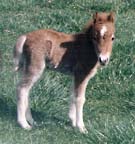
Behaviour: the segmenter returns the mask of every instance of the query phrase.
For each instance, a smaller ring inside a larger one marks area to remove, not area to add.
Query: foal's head
[[[96,13],[93,17],[94,20],[93,25],[93,38],[94,40],[97,44],[96,51],[99,61],[101,65],[106,65],[109,61],[112,50],[112,46],[114,39],[114,31],[115,33],[114,24],[114,14],[112,13],[109,14],[105,13]]]
[[[115,26],[114,25],[114,15],[111,11],[111,13],[107,14],[109,13],[95,13],[93,17],[93,21],[91,25],[90,23],[91,27],[89,32],[90,37],[92,40],[94,42],[97,55],[99,61],[101,65],[106,65],[109,61],[112,50],[112,46],[114,39]]]

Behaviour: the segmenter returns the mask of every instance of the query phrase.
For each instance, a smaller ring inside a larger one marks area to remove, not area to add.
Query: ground
[[[68,0],[69,1],[60,0],[0,0],[0,45],[1,61],[0,74],[0,144],[46,144],[135,144],[135,19],[135,0],[129,0]],[[116,33],[112,56],[109,65],[105,68],[99,70],[97,74],[89,83],[86,94],[86,103],[84,109],[84,121],[89,132],[87,135],[82,134],[77,130],[72,128],[71,124],[68,118],[68,112],[70,93],[71,78],[62,74],[52,72],[47,70],[32,90],[30,95],[31,101],[31,105],[33,116],[37,123],[37,126],[30,131],[23,130],[17,125],[16,118],[16,93],[15,89],[17,82],[20,79],[19,74],[13,73],[13,59],[12,53],[17,37],[21,34],[41,28],[50,28],[67,33],[72,33],[79,32],[96,11],[114,11],[116,15]]]

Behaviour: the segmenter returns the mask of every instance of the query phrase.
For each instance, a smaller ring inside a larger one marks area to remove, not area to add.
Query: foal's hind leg
[[[34,124],[34,119],[32,117],[31,111],[29,103],[29,102],[28,100],[28,104],[26,112],[26,119],[31,126],[35,125]]]
[[[26,112],[28,105],[28,99],[27,101],[30,89],[30,85],[24,86],[23,87],[22,82],[20,82],[19,86],[18,84],[17,93],[17,120],[21,127],[27,129],[31,129],[31,127],[28,123],[26,119]]]
[[[24,75],[22,79],[18,85],[17,90],[17,118],[18,122],[22,128],[23,127],[25,129],[31,129],[31,125],[28,125],[32,123],[33,123],[33,119],[30,111],[29,104],[29,94],[30,90],[35,82],[39,79],[44,69],[44,65],[41,65],[43,66],[37,69],[34,69],[35,72],[24,74]]]

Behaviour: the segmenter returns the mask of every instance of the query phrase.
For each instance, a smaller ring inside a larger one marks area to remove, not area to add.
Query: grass
[[[105,144],[135,144],[135,47],[135,23],[134,19],[135,15],[135,4],[134,0],[74,0],[62,1],[56,0],[0,0],[0,49],[2,57],[0,75],[0,144],[44,144]],[[31,92],[31,106],[34,118],[37,122],[38,126],[30,131],[25,131],[18,126],[16,122],[16,107],[15,86],[20,76],[14,74],[13,71],[12,55],[13,47],[17,38],[20,34],[41,28],[51,28],[68,33],[72,33],[80,31],[83,26],[95,11],[115,11],[116,15],[116,38],[110,63],[106,68],[99,70],[97,75],[90,81],[87,89],[86,96],[87,100],[84,109],[84,118],[86,126],[89,132],[87,135],[80,134],[78,131],[72,128],[67,115],[68,111],[71,80],[71,77],[49,71],[45,72],[37,85],[35,85]]]

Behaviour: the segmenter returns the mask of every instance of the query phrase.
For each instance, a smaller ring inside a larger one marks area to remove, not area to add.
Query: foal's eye
[[[115,37],[113,33],[112,37],[112,41],[114,41]]]
[[[112,41],[114,41],[114,39],[116,38],[112,37]]]

